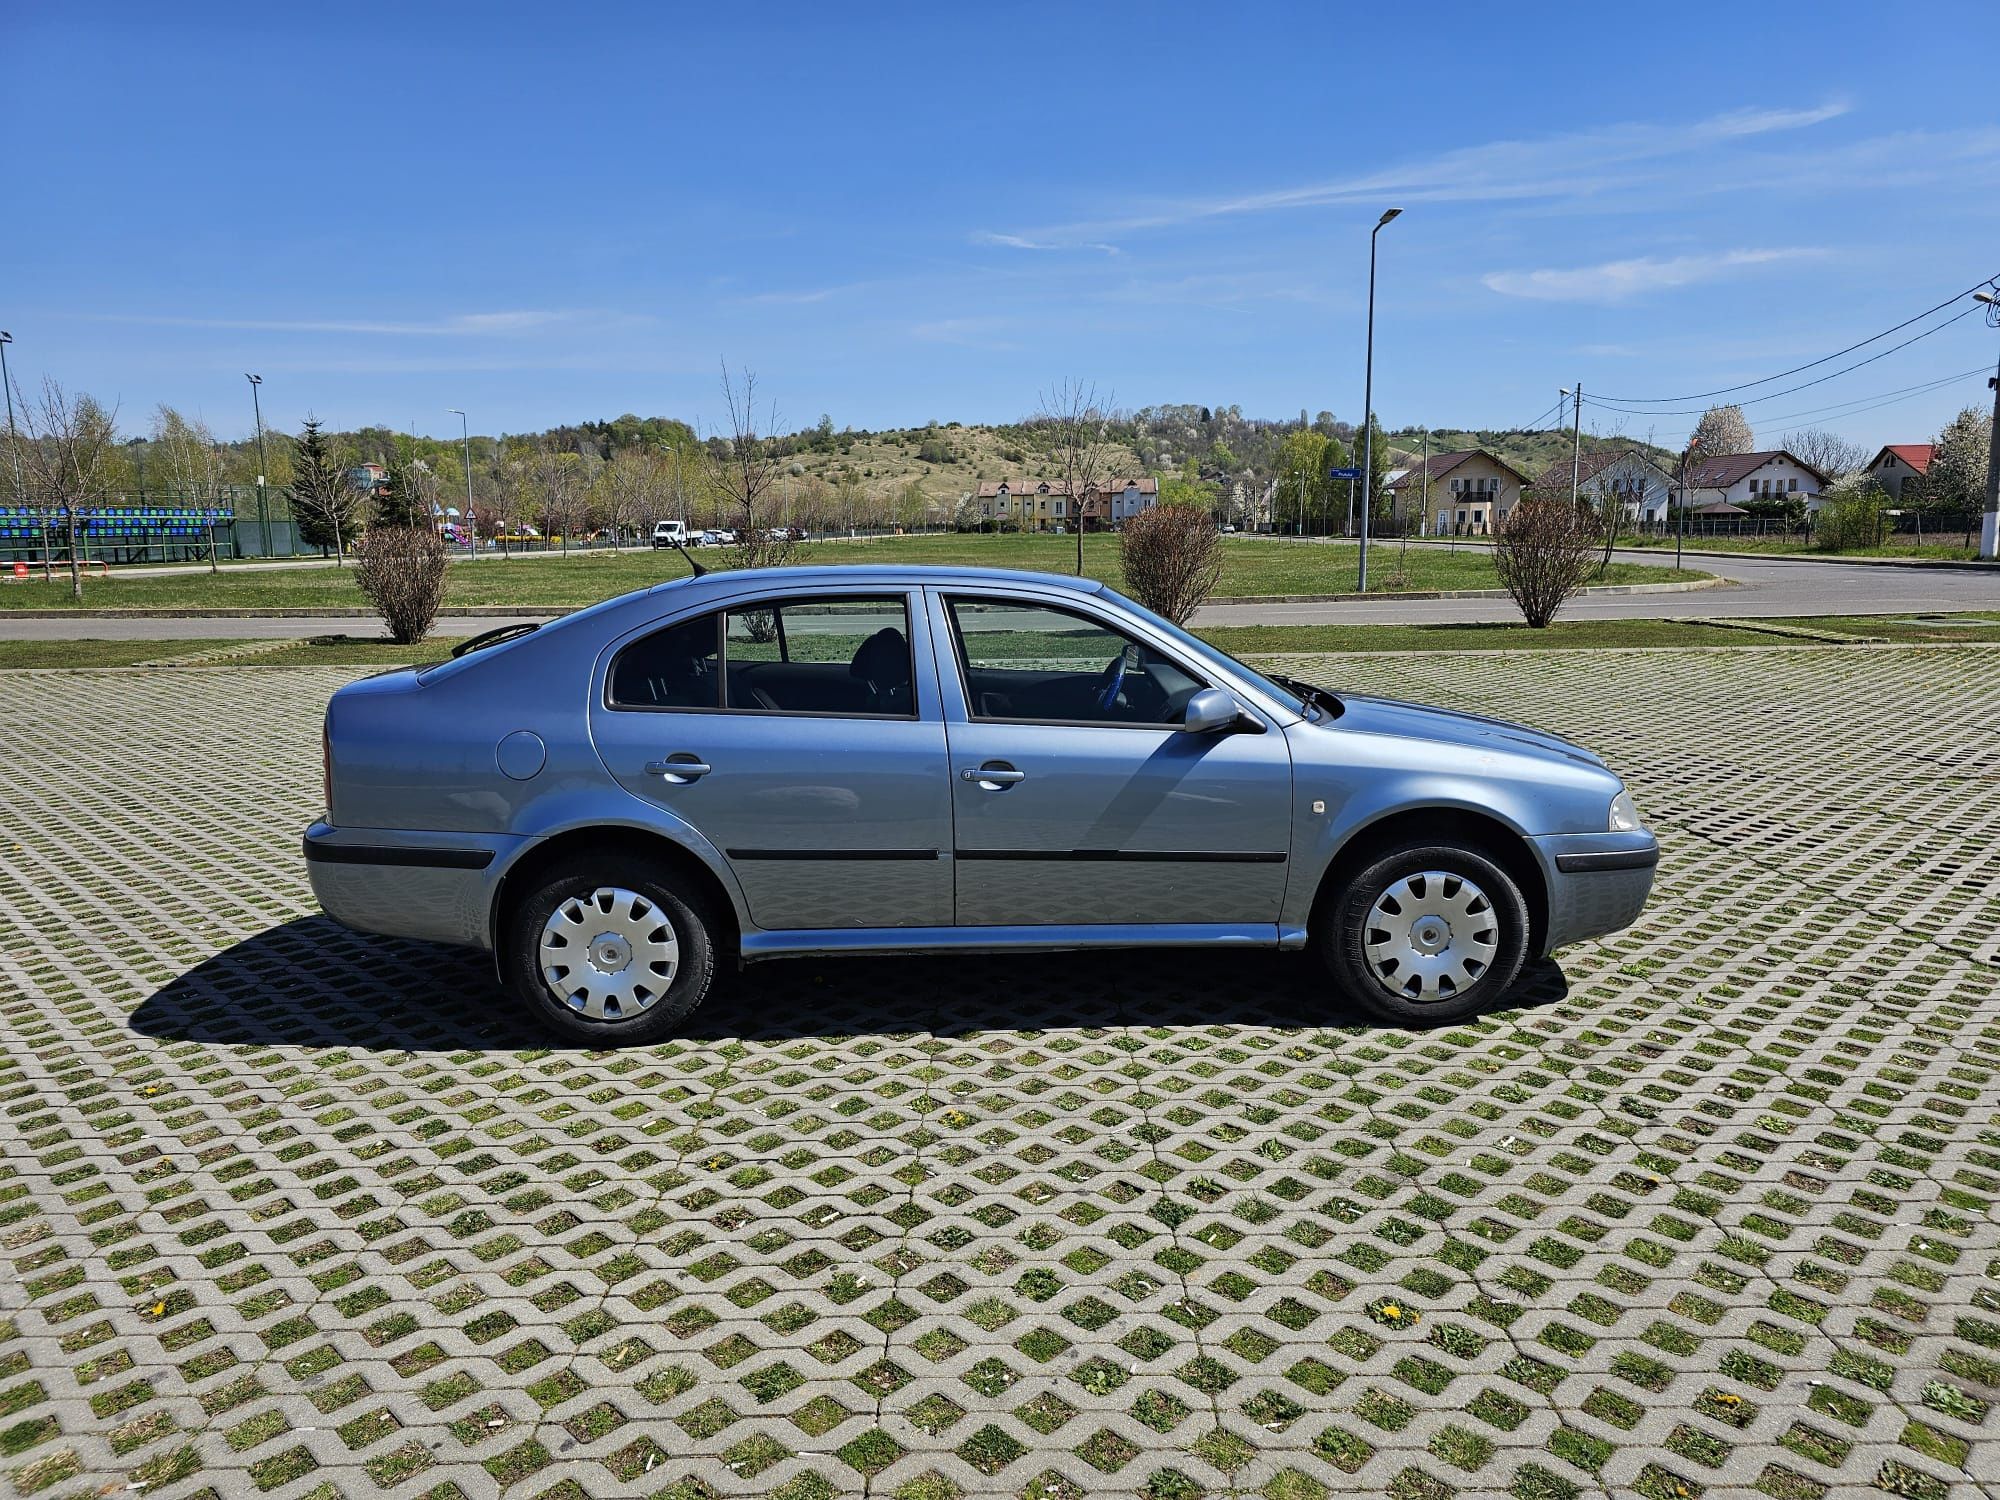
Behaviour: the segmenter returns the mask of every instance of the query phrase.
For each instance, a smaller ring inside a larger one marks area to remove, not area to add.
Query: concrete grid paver
[[[1341,1489],[1424,1496],[2000,1494],[2000,1013],[2000,813],[1993,809],[2000,652],[1933,648],[1346,658],[1302,664],[1322,679],[1526,719],[1589,742],[1629,776],[1668,853],[1643,924],[1542,969],[1521,1009],[1426,1035],[1354,1025],[1302,959],[1174,954],[789,963],[750,970],[675,1043],[613,1056],[552,1049],[507,1013],[479,956],[345,934],[314,914],[295,845],[317,790],[317,714],[341,671],[16,673],[0,678],[0,1010],[8,1042],[0,1063],[0,1470],[19,1494],[519,1495],[1313,1496]]]

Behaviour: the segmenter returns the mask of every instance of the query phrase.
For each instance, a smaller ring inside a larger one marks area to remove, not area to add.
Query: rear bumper
[[[1649,897],[1659,856],[1658,842],[1650,832],[1547,836],[1531,840],[1546,879],[1549,896],[1548,922],[1542,949],[1544,955],[1569,944],[1623,929],[1638,919]]]
[[[489,915],[494,881],[522,840],[517,837],[377,829],[341,829],[319,821],[307,829],[302,842],[310,883],[324,912],[342,925],[358,931],[484,948],[489,944]]]

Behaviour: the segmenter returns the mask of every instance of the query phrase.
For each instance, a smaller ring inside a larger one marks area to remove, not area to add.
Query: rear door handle
[[[990,765],[977,768],[965,768],[960,773],[963,780],[980,785],[989,790],[1003,789],[1026,780],[1026,772],[1003,765]]]
[[[644,768],[648,775],[657,775],[674,784],[688,784],[710,773],[713,767],[688,753],[682,752],[661,760],[647,762]]]

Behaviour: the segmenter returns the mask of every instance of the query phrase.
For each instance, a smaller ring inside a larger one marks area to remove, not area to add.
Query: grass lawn
[[[1218,627],[1197,632],[1224,650],[1247,659],[1276,655],[1399,651],[1544,650],[1600,648],[1810,646],[1814,642],[1684,620],[1607,620],[1560,622],[1539,632],[1518,624],[1338,625]],[[231,647],[259,647],[242,661],[259,666],[354,666],[386,668],[444,660],[457,640],[439,637],[410,648],[356,634],[334,634],[263,650],[267,643],[202,639],[143,641],[0,641],[0,669],[111,667],[225,651]],[[1888,640],[1900,644],[2000,643],[2000,615],[1965,615],[1963,625],[1918,625],[1890,617],[1819,617],[1779,622],[1840,635]]]
[[[1964,533],[1946,533],[1918,542],[1912,537],[1877,547],[1843,548],[1836,551],[1822,550],[1796,537],[1720,537],[1688,538],[1684,546],[1691,551],[1735,552],[1756,554],[1950,560],[1977,560],[1977,546],[1964,544]],[[1671,534],[1622,537],[1617,544],[1620,548],[1673,553],[1675,542]]]
[[[578,606],[685,574],[687,565],[672,551],[459,561],[451,569],[446,602],[452,605]],[[85,584],[85,608],[299,608],[365,605],[348,570],[314,568],[154,576],[135,573]],[[806,560],[831,564],[881,562],[991,566],[1068,573],[1074,569],[1074,538],[1010,534],[913,536],[861,542],[823,542],[808,547]],[[1225,544],[1225,568],[1217,594],[1234,596],[1350,592],[1355,582],[1356,548],[1347,544],[1304,544],[1262,539],[1234,539]],[[1498,588],[1490,556],[1484,549],[1410,548],[1406,579],[1398,580],[1398,548],[1382,544],[1371,551],[1371,592]],[[0,584],[0,609],[70,607],[66,578],[51,585],[38,580]],[[1092,575],[1119,584],[1117,537],[1100,535],[1086,538],[1086,570]],[[1609,569],[1603,583],[1686,580],[1707,575],[1620,562]],[[719,567],[729,554],[717,550],[704,559]]]

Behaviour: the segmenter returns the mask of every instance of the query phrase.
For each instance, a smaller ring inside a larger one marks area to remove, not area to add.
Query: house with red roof
[[[1627,521],[1659,522],[1666,516],[1675,477],[1640,449],[1605,446],[1551,463],[1534,481],[1533,488],[1537,496],[1568,498],[1574,480],[1579,496],[1593,508],[1603,513],[1608,502],[1618,504]]]
[[[1697,458],[1687,466],[1685,505],[1694,513],[1724,515],[1743,512],[1752,502],[1797,500],[1803,502],[1808,512],[1817,511],[1820,495],[1829,482],[1827,476],[1783,449]]]
[[[1876,480],[1891,497],[1900,502],[1905,483],[1912,479],[1921,479],[1927,472],[1933,453],[1933,444],[1893,444],[1884,446],[1867,466],[1864,472]]]

